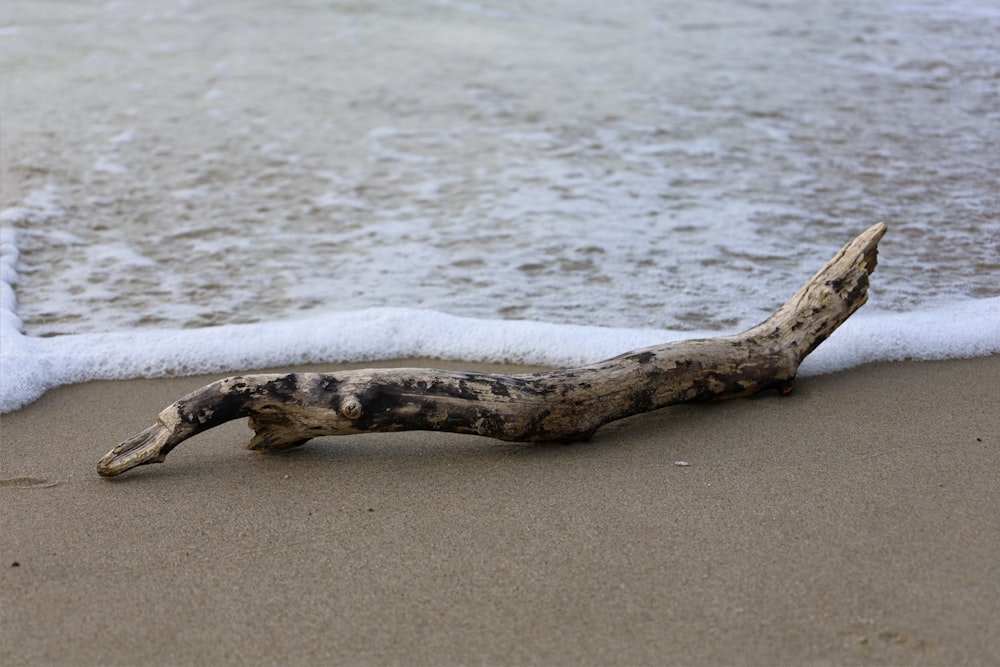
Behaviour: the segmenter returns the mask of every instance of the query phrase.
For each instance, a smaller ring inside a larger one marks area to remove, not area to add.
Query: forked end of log
[[[98,461],[98,473],[109,478],[140,465],[162,462],[171,450],[189,437],[230,420],[248,416],[256,435],[247,446],[253,449],[281,450],[296,447],[318,436],[420,430],[474,434],[507,441],[532,442],[567,442],[586,439],[607,422],[686,401],[726,399],[749,395],[770,388],[789,393],[800,362],[866,301],[870,275],[877,263],[877,245],[887,228],[879,222],[849,243],[768,320],[738,335],[665,344],[631,352],[581,368],[509,376],[424,369],[373,369],[332,373],[301,373],[239,376],[222,379],[200,388],[160,411],[156,424],[114,448]]]
[[[772,328],[796,349],[799,363],[821,343],[854,312],[868,301],[869,277],[876,268],[878,252],[877,245],[888,229],[884,223],[878,223],[867,230],[843,248],[770,318],[759,326]]]

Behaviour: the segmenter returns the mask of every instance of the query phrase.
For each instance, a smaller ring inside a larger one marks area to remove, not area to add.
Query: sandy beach
[[[768,395],[724,403],[679,406],[607,426],[590,443],[567,446],[511,445],[474,437],[413,433],[319,440],[283,456],[250,452],[242,447],[250,433],[242,422],[226,425],[181,445],[162,465],[146,466],[109,481],[95,474],[95,461],[116,443],[150,424],[161,407],[218,376],[88,383],[56,389],[19,412],[3,415],[0,484],[0,663],[7,665],[427,664],[442,665],[999,664],[1000,642],[1000,356],[963,361],[879,364],[801,380],[791,396]],[[409,359],[395,364],[514,372],[522,368]]]

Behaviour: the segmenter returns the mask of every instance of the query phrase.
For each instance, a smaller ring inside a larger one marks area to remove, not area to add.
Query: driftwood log
[[[868,277],[876,265],[877,244],[887,229],[879,222],[846,246],[768,320],[738,335],[671,343],[634,351],[589,366],[529,374],[501,375],[426,369],[377,369],[324,373],[265,374],[230,377],[204,386],[162,410],[153,426],[118,445],[98,462],[98,473],[112,477],[140,465],[162,462],[171,450],[191,436],[231,420],[247,416],[255,434],[247,446],[256,450],[280,450],[296,447],[318,436],[421,430],[473,434],[508,441],[533,442],[567,442],[587,440],[605,423],[682,402],[745,397],[770,387],[788,394],[801,361],[867,300]]]

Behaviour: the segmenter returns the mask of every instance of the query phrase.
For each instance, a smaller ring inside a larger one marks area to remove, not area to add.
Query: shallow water
[[[18,314],[30,336],[191,327],[272,320],[380,306],[418,307],[471,317],[687,330],[732,330],[761,320],[849,239],[879,219],[889,224],[869,310],[910,311],[1000,294],[1000,8],[983,2],[731,2],[463,1],[66,3],[6,0],[0,21],[2,222],[18,229]]]

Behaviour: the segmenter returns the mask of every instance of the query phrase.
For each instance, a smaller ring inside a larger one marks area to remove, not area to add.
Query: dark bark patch
[[[489,382],[490,391],[494,396],[510,397],[510,390],[506,383],[501,379],[494,379]]]
[[[629,355],[624,358],[627,360],[633,361],[641,365],[647,364],[656,358],[655,352],[649,350]]]
[[[276,396],[287,397],[294,395],[299,386],[299,380],[297,374],[292,373],[282,376],[267,383],[267,388],[270,393]]]

